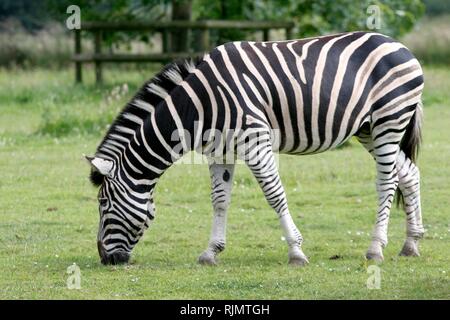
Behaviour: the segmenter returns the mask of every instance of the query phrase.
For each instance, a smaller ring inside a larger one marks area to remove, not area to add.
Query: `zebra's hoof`
[[[417,242],[413,240],[406,240],[402,249],[399,254],[399,256],[405,256],[416,257],[420,256],[420,254],[418,248]]]
[[[215,266],[217,265],[217,262],[214,255],[210,252],[205,251],[200,255],[198,259],[198,263],[202,265]]]
[[[370,252],[370,251],[366,253],[366,259],[369,260],[374,261],[379,263],[383,262],[384,258],[382,253],[376,252]]]
[[[294,266],[298,266],[300,267],[305,266],[310,263],[309,262],[306,256],[295,256],[293,257],[289,257],[289,261],[288,264]]]

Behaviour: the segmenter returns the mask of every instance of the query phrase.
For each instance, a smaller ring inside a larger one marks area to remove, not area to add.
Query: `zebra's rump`
[[[273,130],[279,130],[281,139],[279,151],[287,153],[300,154],[316,153],[337,147],[357,132],[364,123],[373,121],[372,116],[397,99],[403,100],[390,108],[406,107],[419,102],[423,82],[422,71],[418,62],[406,47],[391,38],[377,33],[355,32],[315,38],[275,42],[235,42],[226,44],[213,50],[208,57],[220,72],[221,76],[235,94],[238,103],[244,114],[248,114],[266,124]]]

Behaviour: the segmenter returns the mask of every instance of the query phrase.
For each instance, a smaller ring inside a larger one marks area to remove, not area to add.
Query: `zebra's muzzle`
[[[108,254],[99,240],[97,244],[98,246],[98,250],[102,264],[107,265],[111,265],[124,264],[128,262],[130,257],[129,253],[122,250],[119,250]]]

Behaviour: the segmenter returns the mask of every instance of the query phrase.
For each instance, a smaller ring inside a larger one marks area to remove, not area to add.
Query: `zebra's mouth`
[[[130,253],[123,250],[118,250],[111,253],[107,253],[102,246],[100,240],[98,243],[98,249],[102,265],[111,265],[124,264],[128,262],[130,257]]]
[[[101,260],[102,264],[107,265],[112,265],[123,264],[128,263],[130,256],[130,254],[124,251],[118,251],[102,257],[101,256]]]

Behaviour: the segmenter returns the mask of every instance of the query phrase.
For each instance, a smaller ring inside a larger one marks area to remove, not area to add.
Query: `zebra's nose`
[[[115,265],[116,264],[123,264],[128,263],[130,256],[131,255],[127,252],[123,251],[117,251],[109,255],[109,259],[111,264]]]
[[[121,250],[116,251],[109,254],[105,250],[101,241],[98,241],[97,243],[99,254],[101,259],[101,263],[105,265],[111,264],[112,265],[127,263],[129,261],[130,255],[128,252]]]
[[[105,255],[103,259],[102,258],[102,263],[105,265],[112,264],[110,265],[124,264],[128,262],[130,257],[129,253],[128,253],[124,251],[117,251],[110,254]]]

